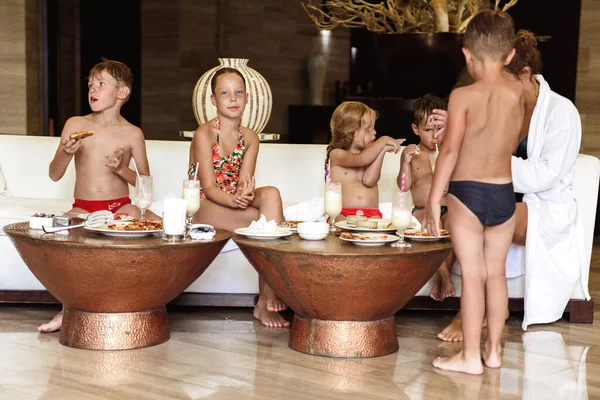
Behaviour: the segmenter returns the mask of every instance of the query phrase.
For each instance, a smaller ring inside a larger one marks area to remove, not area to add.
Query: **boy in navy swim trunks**
[[[133,156],[140,174],[145,176],[150,174],[146,152],[144,135],[139,128],[131,124],[121,116],[120,109],[129,99],[133,81],[131,70],[121,62],[104,59],[91,69],[88,78],[88,100],[92,113],[84,116],[70,117],[64,126],[56,153],[49,167],[49,176],[54,182],[61,179],[72,159],[75,159],[76,178],[74,191],[75,199],[73,207],[68,213],[87,213],[102,210],[108,210],[114,213],[126,213],[138,219],[141,211],[130,202],[128,185],[136,185],[136,173],[128,167]],[[41,332],[51,332],[60,329],[62,318],[62,311],[50,323],[44,324],[37,329]],[[94,131],[93,135],[83,138],[72,139],[71,134],[83,131]],[[157,219],[155,214],[147,212],[148,219]]]
[[[524,101],[522,84],[505,75],[504,67],[514,56],[514,23],[507,13],[496,11],[482,11],[470,21],[463,39],[463,51],[469,72],[476,82],[471,85],[454,90],[450,97],[448,112],[448,127],[438,159],[431,192],[426,206],[425,227],[432,234],[439,236],[440,201],[449,180],[447,202],[449,209],[449,229],[453,246],[461,268],[462,290],[461,300],[463,348],[456,356],[433,360],[433,366],[441,369],[476,374],[483,374],[482,357],[486,367],[497,368],[501,366],[501,342],[508,302],[505,268],[507,254],[515,226],[515,198],[511,177],[511,156],[517,145],[524,118]],[[482,352],[480,343],[484,311],[487,315],[488,335]]]
[[[434,168],[432,164],[435,160],[436,153],[441,143],[434,139],[434,131],[435,127],[431,120],[434,115],[433,110],[447,110],[447,105],[444,100],[430,93],[416,100],[413,106],[413,112],[414,120],[412,126],[413,132],[421,139],[418,145],[412,144],[405,147],[402,153],[400,161],[400,168],[397,180],[398,187],[400,188],[403,174],[405,179],[404,186],[406,191],[410,190],[414,203],[413,215],[422,223],[424,219],[424,206],[427,202],[431,188]],[[456,256],[452,252],[440,266],[434,283],[430,291],[430,297],[437,301],[441,301],[456,294],[451,277],[451,269]],[[445,197],[441,201],[441,218],[442,228],[446,227],[448,215]]]

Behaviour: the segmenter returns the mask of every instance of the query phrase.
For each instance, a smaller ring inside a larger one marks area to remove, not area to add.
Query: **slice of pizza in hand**
[[[94,133],[94,131],[81,131],[77,132],[70,134],[69,138],[72,139],[76,140],[85,138],[93,135]]]

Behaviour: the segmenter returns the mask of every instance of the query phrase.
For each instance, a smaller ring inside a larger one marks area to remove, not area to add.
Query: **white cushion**
[[[4,196],[6,193],[6,183],[1,168],[0,169],[0,196]]]

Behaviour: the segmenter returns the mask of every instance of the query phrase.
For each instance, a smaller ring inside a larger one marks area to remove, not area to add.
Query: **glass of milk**
[[[186,202],[186,226],[188,230],[191,228],[193,216],[199,210],[200,206],[200,181],[196,180],[183,180],[183,190],[182,197]]]
[[[168,241],[177,241],[185,239],[185,231],[186,227],[185,223],[187,202],[183,199],[174,198],[164,199],[163,224],[163,238]]]
[[[410,227],[412,223],[412,197],[410,192],[404,192],[400,191],[394,194],[392,204],[392,223],[397,230],[397,234],[401,239],[390,246],[395,247],[412,247],[412,245],[404,241],[404,231]]]
[[[342,209],[342,184],[335,182],[326,183],[325,191],[324,204],[325,213],[330,217],[330,232],[335,232],[339,230],[335,226],[335,218],[341,213]]]
[[[141,213],[140,219],[144,219],[146,209],[149,208],[152,203],[153,181],[151,176],[147,176],[141,175],[136,178],[135,195],[136,199],[136,206],[140,209]]]

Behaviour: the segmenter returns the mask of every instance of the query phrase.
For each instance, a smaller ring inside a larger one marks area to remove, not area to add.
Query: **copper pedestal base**
[[[85,349],[102,350],[119,350],[132,349],[152,346],[161,344],[170,338],[166,309],[164,306],[159,308],[139,312],[121,313],[92,313],[80,311],[65,306],[62,325],[60,333],[60,343],[67,346]]]
[[[303,317],[295,314],[290,333],[289,347],[297,351],[314,355],[334,357],[372,357],[386,355],[397,351],[399,347],[393,317],[372,321],[336,321],[315,319]]]

